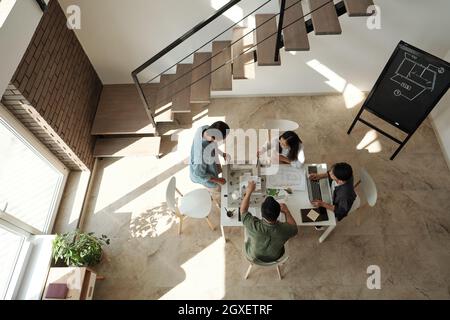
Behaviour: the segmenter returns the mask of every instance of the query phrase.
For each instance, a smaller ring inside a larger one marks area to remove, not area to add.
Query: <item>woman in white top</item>
[[[305,161],[304,151],[303,144],[301,140],[295,132],[291,131],[287,131],[278,138],[273,139],[272,141],[267,143],[258,153],[258,157],[265,153],[274,146],[275,147],[278,143],[278,153],[274,156],[278,156],[278,160],[280,164],[290,164],[296,167],[302,167]]]

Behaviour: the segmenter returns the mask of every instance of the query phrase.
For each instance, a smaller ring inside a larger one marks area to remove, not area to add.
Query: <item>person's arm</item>
[[[334,212],[335,212],[335,206],[331,204],[325,202],[321,200],[317,200],[312,202],[314,206],[319,207],[323,207]]]
[[[224,178],[211,177],[208,181],[218,184],[223,185],[225,185],[226,181]]]
[[[196,163],[192,164],[193,174],[199,179],[205,182],[209,181],[214,182],[211,180],[215,178],[210,174],[207,171],[207,165],[205,164],[194,164]]]
[[[272,142],[268,141],[261,147],[262,148],[258,150],[257,155],[259,157],[267,152],[271,147],[271,143]]]
[[[340,221],[347,216],[352,207],[354,200],[355,199],[347,198],[345,199],[340,199],[335,205],[333,210],[338,221]]]
[[[298,154],[298,159],[297,161],[300,167],[304,165],[305,163],[305,155],[303,145],[301,145],[300,150]]]
[[[222,156],[225,160],[226,161],[230,161],[230,157],[227,153],[222,151],[223,150],[220,150],[218,145],[216,141],[215,144],[216,142],[216,149],[215,149],[218,155]]]
[[[291,162],[288,158],[282,155],[279,155],[279,163],[284,164],[290,164]]]
[[[319,174],[311,174],[309,175],[309,179],[315,181],[327,178],[329,178],[329,176],[328,171],[327,173]]]
[[[246,192],[241,204],[240,209],[241,214],[243,214],[247,213],[249,209],[250,199],[251,195],[256,188],[256,183],[253,181],[249,181],[246,190]]]
[[[286,204],[280,204],[281,208],[281,212],[285,214],[286,220],[287,223],[291,225],[297,226],[297,224],[295,220],[289,210]]]

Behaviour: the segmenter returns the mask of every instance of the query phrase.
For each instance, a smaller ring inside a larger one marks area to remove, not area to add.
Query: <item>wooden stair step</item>
[[[160,83],[151,83],[143,85],[143,90],[145,94],[150,105],[151,109],[154,113],[154,118],[156,123],[174,122],[174,115],[172,111],[171,107],[165,108],[156,108],[157,102],[157,97],[160,86]]]
[[[165,75],[161,75],[160,82],[160,86],[157,94],[156,105],[156,110],[164,110],[172,106],[172,98],[170,94],[172,92],[173,88],[173,82],[176,78],[176,74],[163,74]]]
[[[173,91],[171,92],[172,100],[172,113],[187,113],[191,112],[190,104],[191,94],[191,87],[190,87],[192,79],[192,64],[177,64],[177,71],[175,81],[173,84]]]
[[[370,16],[374,13],[370,12],[368,14],[367,10],[369,7],[374,5],[374,4],[373,0],[344,0],[344,2],[347,12],[350,17],[357,17]]]
[[[119,138],[97,138],[96,144],[94,150],[94,157],[110,157],[147,156],[157,156],[160,152],[160,147],[161,137],[121,137]]]
[[[211,89],[211,61],[212,53],[208,52],[198,52],[194,54],[194,61],[192,73],[191,100],[190,98],[190,103],[210,103]]]
[[[232,47],[233,69],[233,79],[255,79],[255,67],[254,54],[255,48],[249,49],[254,46],[254,33],[249,31],[253,29],[247,28],[238,27],[233,29],[232,38],[232,43],[235,43]]]
[[[310,8],[312,12],[311,17],[315,32],[316,35],[324,35],[341,34],[342,31],[335,7],[333,1],[327,0],[309,0]]]
[[[134,84],[119,84],[115,85],[104,85],[101,95],[91,131],[91,135],[111,135],[134,134],[154,134],[155,130],[144,108],[144,105]]]
[[[305,23],[303,10],[301,3],[296,0],[286,0],[286,8],[288,8],[285,12],[283,27],[284,27],[283,32],[285,51],[306,51],[310,50],[310,46]]]
[[[231,63],[224,65],[225,63],[230,62],[231,58],[231,41],[214,41],[212,44],[212,54],[213,54],[211,70],[212,70],[212,80],[211,91],[232,91],[232,67]]]
[[[257,30],[256,31],[257,46],[258,64],[260,66],[276,66],[281,64],[281,58],[277,61],[275,61],[275,55],[277,35],[278,26],[277,23],[276,15],[272,14],[257,14],[255,17]]]

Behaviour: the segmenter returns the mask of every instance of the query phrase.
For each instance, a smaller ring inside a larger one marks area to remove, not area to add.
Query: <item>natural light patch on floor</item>
[[[132,238],[143,238],[148,237],[155,238],[160,236],[170,229],[175,222],[176,224],[176,218],[174,214],[168,209],[166,205],[163,204],[154,208],[146,210],[145,213],[140,214],[132,219],[130,223],[130,234]]]
[[[185,280],[161,297],[160,300],[183,300],[187,299],[200,300],[206,299],[215,300],[222,299],[225,295],[225,244],[222,238],[220,238],[196,255],[180,266],[185,272],[186,276]]]
[[[155,238],[161,236],[176,226],[179,222],[175,215],[166,208],[166,189],[170,179],[176,176],[178,189],[184,194],[202,187],[201,185],[195,184],[191,181],[189,173],[189,160],[193,137],[198,127],[211,124],[217,121],[224,121],[225,117],[210,117],[206,115],[193,123],[193,127],[189,129],[177,129],[171,132],[171,139],[178,141],[175,149],[160,159],[153,157],[132,157],[113,159],[105,159],[98,162],[98,183],[94,192],[97,196],[92,199],[91,209],[97,216],[107,215],[108,219],[121,226],[122,230],[117,230],[117,234],[126,234],[133,238]]]
[[[350,83],[345,79],[329,68],[317,60],[315,59],[308,62],[307,61],[307,65],[328,79],[326,82],[330,87],[343,94],[347,110],[355,107],[364,100],[365,96],[363,92],[354,85]]]
[[[366,133],[366,134],[362,140],[357,146],[357,150],[361,150],[365,149],[370,153],[378,153],[382,151],[382,147],[380,141],[379,141],[377,132],[375,130],[371,130]]]

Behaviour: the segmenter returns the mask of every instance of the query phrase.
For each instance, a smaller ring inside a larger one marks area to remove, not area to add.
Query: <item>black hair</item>
[[[287,157],[290,161],[294,161],[298,160],[298,154],[300,150],[302,142],[298,135],[295,132],[291,131],[287,131],[281,135],[279,139],[283,138],[286,141],[290,148],[290,149],[289,153]],[[281,144],[279,148],[279,152],[281,155],[282,149]]]
[[[332,171],[335,177],[340,180],[345,181],[346,181],[350,180],[353,176],[353,172],[352,168],[349,164],[345,163],[337,163],[332,167]]]
[[[272,197],[267,197],[264,202],[263,202],[261,207],[262,217],[271,222],[275,222],[278,218],[280,214],[281,210],[280,204]]]
[[[230,128],[226,123],[222,121],[219,121],[214,123],[206,130],[212,133],[208,135],[210,135],[215,139],[213,140],[220,139],[218,140],[225,139],[229,132]],[[220,133],[220,138],[219,136]]]

